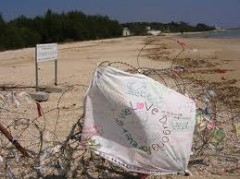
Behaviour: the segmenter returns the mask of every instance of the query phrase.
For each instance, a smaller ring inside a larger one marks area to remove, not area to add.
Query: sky
[[[183,21],[193,25],[200,23],[204,23],[208,25],[224,27],[225,28],[240,27],[240,0],[0,0],[0,12],[5,20],[10,20],[24,14],[27,17],[33,17],[44,14],[48,8],[53,10],[55,12],[67,12],[73,10],[79,10],[89,15],[93,15],[97,14],[102,15],[107,15],[112,19],[117,20],[121,23],[130,22],[158,22],[167,23],[173,21],[178,22]]]

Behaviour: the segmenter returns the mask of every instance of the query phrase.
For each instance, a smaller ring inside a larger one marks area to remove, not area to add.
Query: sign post
[[[55,59],[55,83],[54,83],[56,87],[57,85],[57,59]]]
[[[47,61],[54,60],[55,62],[55,81],[54,83],[57,87],[57,44],[55,43],[51,43],[49,44],[37,44],[35,50],[35,61],[36,79],[36,91],[39,91],[38,80],[38,63]]]

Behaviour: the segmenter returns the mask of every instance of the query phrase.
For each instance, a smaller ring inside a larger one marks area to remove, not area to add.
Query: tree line
[[[189,32],[210,31],[215,30],[215,27],[209,26],[205,24],[201,23],[199,23],[195,26],[187,24],[189,23],[181,22],[176,22],[172,21],[171,23],[167,23],[149,22],[142,22],[126,23],[121,25],[125,27],[126,27],[135,35],[146,35],[148,29],[145,27],[150,27],[151,29],[158,30],[165,33],[176,32],[182,32],[180,33]]]
[[[5,22],[1,15],[0,18],[0,50],[13,49],[27,47],[31,47],[38,43],[64,42],[71,41],[78,41],[94,39],[101,39],[105,38],[118,37],[122,35],[122,27],[118,21],[112,20],[106,16],[94,15],[90,16],[78,11],[73,11],[66,13],[56,13],[49,9],[43,16],[38,16],[34,18],[26,18],[25,16],[21,16],[15,19],[8,22]]]
[[[113,20],[106,16],[96,15],[87,15],[79,11],[73,11],[66,13],[56,13],[49,9],[43,16],[37,16],[33,18],[28,18],[24,16],[20,16],[8,22],[4,20],[0,13],[0,51],[10,49],[14,49],[28,47],[32,47],[40,43],[63,42],[88,40],[119,37],[122,36],[123,27],[128,27],[133,35],[146,35],[146,26],[151,26],[152,29],[159,30],[166,32],[200,31],[206,30],[210,30],[214,29],[204,24],[199,24],[195,27],[191,26],[184,22],[178,23],[172,22],[168,24],[156,23],[129,23],[121,24],[117,21]]]

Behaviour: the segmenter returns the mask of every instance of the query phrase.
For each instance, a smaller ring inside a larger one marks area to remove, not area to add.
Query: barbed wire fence
[[[87,84],[70,84],[65,83],[61,84],[68,90],[60,94],[51,94],[51,102],[47,102],[39,103],[32,100],[26,91],[31,91],[34,87],[21,85],[9,84],[0,84],[0,122],[1,126],[0,141],[0,178],[88,178],[140,178],[137,173],[128,172],[93,153],[85,148],[81,141],[81,134],[84,117],[84,109],[83,104],[84,92],[87,88]],[[191,159],[189,163],[189,168],[194,174],[217,175],[240,175],[240,144],[239,140],[240,130],[239,126],[240,108],[239,101],[240,89],[235,86],[236,80],[224,80],[220,82],[211,82],[201,78],[201,74],[206,73],[211,74],[222,75],[226,71],[216,68],[210,59],[205,59],[186,57],[182,57],[189,47],[185,43],[174,38],[160,37],[147,38],[144,46],[139,52],[137,56],[137,67],[124,62],[113,62],[107,61],[103,62],[98,66],[113,66],[122,69],[131,73],[140,73],[150,77],[170,88],[195,100],[198,108],[196,117],[197,123],[195,129]],[[159,61],[159,68],[155,67],[144,67],[141,63],[141,57],[145,55],[152,60]],[[160,68],[161,61],[170,61],[169,68]],[[169,44],[173,44],[177,45],[174,55],[171,54]],[[166,40],[170,42],[166,44]]]

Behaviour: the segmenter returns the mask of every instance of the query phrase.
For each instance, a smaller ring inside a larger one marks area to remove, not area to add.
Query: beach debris
[[[192,49],[193,52],[199,52],[199,49],[194,49],[196,48]]]
[[[199,109],[196,109],[196,118],[197,124],[200,124],[204,121],[204,117],[203,112],[201,108],[197,108]]]
[[[219,141],[221,141],[225,138],[226,134],[222,129],[218,128],[216,128],[216,130],[214,132],[214,137]]]
[[[58,144],[58,145],[44,149],[42,152],[42,153],[39,158],[40,162],[40,165],[34,168],[37,169],[38,169],[42,175],[47,175],[53,173],[54,170],[58,170],[58,171],[63,169],[63,164],[62,166],[60,158],[55,161],[50,161],[52,160],[51,156],[57,155],[56,154],[61,152],[61,149],[62,145]]]
[[[0,108],[5,108],[13,106],[13,107],[18,108],[21,104],[22,103],[28,102],[26,103],[31,104],[32,100],[31,96],[26,92],[21,92],[7,91],[9,92],[0,94]]]
[[[97,147],[101,147],[101,144],[96,142],[95,140],[89,139],[86,146],[90,147],[88,148],[96,149]]]
[[[168,79],[162,74],[162,70],[156,69],[155,68],[151,69],[142,67],[137,68],[137,70],[127,69],[132,72],[138,72],[155,78],[155,74],[164,79],[165,84],[177,89],[176,91],[182,87],[186,88],[183,93],[186,96],[194,99],[197,104],[198,108],[196,112],[196,132],[194,136],[193,154],[190,158],[201,160],[193,164],[196,166],[190,166],[194,173],[198,170],[198,173],[203,175],[210,174],[222,175],[221,173],[215,171],[215,168],[221,168],[219,171],[223,168],[226,175],[239,174],[238,166],[239,162],[238,158],[239,148],[238,136],[240,133],[240,127],[237,118],[233,115],[235,107],[238,108],[238,104],[231,110],[227,107],[232,105],[227,104],[225,108],[224,104],[232,100],[230,99],[225,101],[226,96],[223,98],[219,92],[218,86],[203,80],[203,83],[193,82],[184,78],[185,73],[181,77],[182,73],[176,74],[179,72],[186,70],[189,75],[191,72],[187,63],[191,63],[191,59],[190,60],[186,59],[186,63],[176,66],[176,69],[167,70],[163,73],[168,75]],[[103,167],[113,167],[114,169],[105,170],[105,175],[112,175],[114,173],[119,171],[117,165],[112,165],[107,161],[98,156],[89,159],[89,154],[96,156],[92,152],[88,152],[85,151],[85,147],[97,153],[104,147],[115,152],[114,158],[111,158],[115,164],[120,161],[114,159],[121,155],[121,153],[114,142],[108,142],[95,139],[95,136],[110,136],[108,140],[115,139],[116,126],[112,126],[107,123],[106,126],[114,127],[114,132],[109,134],[107,130],[100,132],[102,124],[98,125],[87,126],[82,131],[82,121],[78,124],[79,128],[76,132],[80,135],[74,135],[75,138],[72,139],[73,143],[78,145],[77,153],[81,152],[87,152],[82,155],[79,160],[71,156],[66,159],[71,163],[71,168],[74,168],[77,162],[84,165],[72,170],[73,171],[80,174],[81,170],[85,170],[85,168],[91,168],[90,175],[86,172],[88,176],[81,176],[87,178],[93,173],[93,172],[104,173],[104,169],[99,172],[98,164],[101,163]],[[110,95],[115,92],[115,88],[108,88],[112,85],[104,85],[100,82],[97,86],[102,89],[94,92],[91,97],[99,95],[98,91],[105,93],[100,95],[106,100],[102,103],[99,103],[99,106],[107,106],[110,110],[98,115],[104,119],[104,115],[108,116],[109,121],[116,119],[117,127],[126,126],[130,125],[129,121],[132,122],[134,127],[142,129],[140,125],[146,125],[146,130],[139,131],[140,135],[153,128],[155,128],[155,126],[148,125],[150,120],[143,110],[146,108],[144,101],[139,101],[132,107],[136,107],[135,113],[128,115],[129,111],[125,111],[123,107],[131,107],[129,103],[125,103],[127,98],[122,98],[121,93],[117,94],[118,90],[113,97],[117,98],[119,105],[117,105],[116,104]],[[42,161],[36,169],[38,174],[43,176],[43,178],[48,178],[55,175],[57,177],[63,173],[63,170],[69,169],[65,163],[66,151],[63,146],[62,150],[53,146],[53,151],[44,156],[46,147],[52,144],[52,135],[57,133],[44,129],[41,125],[41,129],[44,135],[41,140],[37,135],[37,138],[43,142],[43,148],[39,149],[38,155],[32,150],[27,149],[39,162],[39,156]],[[37,122],[44,122],[42,118],[38,120],[35,115],[28,116],[28,112],[35,111],[36,113],[36,102],[25,92],[17,93],[19,92],[13,92],[16,98],[22,106],[18,109],[10,108],[16,106],[16,103],[6,97],[6,88],[5,91],[1,91],[0,98],[0,107],[9,107],[8,110],[0,110],[3,119],[6,112],[10,112],[12,118],[19,117],[19,111],[30,106],[22,105],[24,102],[32,104],[32,108],[28,108],[27,113],[22,114],[24,118],[26,117],[32,120],[32,117],[36,118]],[[13,173],[18,179],[20,172],[23,177],[25,173],[19,170],[31,169],[37,165],[35,164],[28,163],[29,159],[23,159],[19,153],[14,151],[12,147],[9,151],[1,153],[0,156],[0,178],[5,178],[7,174],[7,168],[5,167],[5,163],[15,162],[11,166],[13,170]],[[136,97],[134,99],[143,99],[147,101],[147,110],[153,103],[153,106],[161,106],[161,102],[163,98],[153,99],[146,92],[149,86],[145,85],[145,81],[144,83],[133,83],[129,84],[129,94]],[[131,146],[129,147],[134,149],[135,142],[140,138],[146,141],[149,139],[136,135],[138,132],[130,133],[133,131],[125,128],[120,132],[125,138],[121,144]],[[172,128],[163,132],[167,134],[171,132],[170,136],[178,130],[185,131],[189,124],[185,123],[180,124],[175,122],[164,124],[163,128],[170,124]],[[141,149],[137,149],[140,156],[149,156],[149,153],[154,151],[149,150],[145,145]],[[25,122],[23,129],[29,130],[27,120],[14,122],[14,129],[19,127],[19,122]],[[90,139],[85,141],[85,145],[79,145],[77,141],[81,141],[82,132]],[[11,141],[19,140],[20,144],[24,139],[24,134],[23,137],[18,137],[15,132]],[[186,140],[179,135],[179,137],[174,138],[174,142],[180,144]],[[141,123],[134,120],[131,118],[136,114],[143,119]],[[136,157],[139,163],[147,161],[143,160],[136,155],[128,155],[133,158],[133,163]],[[63,109],[65,114],[66,109],[71,111],[71,106],[66,106],[60,105],[64,107],[57,109],[59,111]],[[205,60],[200,60],[195,65],[203,64],[207,67],[208,65]],[[46,107],[46,112],[44,117],[52,119],[53,115],[48,113]],[[232,93],[237,96],[233,90],[228,92],[222,91],[221,92],[231,96]],[[176,153],[173,157],[169,156],[170,160],[180,160],[178,155],[175,159]],[[229,85],[234,84],[227,81],[220,84],[220,90],[223,84]],[[165,88],[157,92],[162,95],[166,93]],[[98,76],[104,81],[107,74],[103,74]],[[177,85],[173,84],[168,81],[169,77],[173,79]],[[36,170],[28,172],[30,176],[36,174]],[[160,134],[156,132],[152,135],[158,136],[163,134],[162,130]],[[11,155],[11,160],[6,156],[9,152]],[[211,73],[218,73],[218,70],[212,70]],[[223,71],[218,74],[224,75],[227,73]],[[123,172],[123,175],[128,175],[130,172]],[[120,105],[122,111],[117,112]],[[7,150],[5,146],[1,146],[3,150]],[[166,152],[162,155],[169,155],[165,150],[162,151]],[[68,170],[68,176],[71,175],[70,170]],[[9,128],[10,133],[15,131]],[[228,122],[228,118],[231,118],[231,122]],[[162,138],[166,142],[168,138]],[[221,129],[218,133],[216,128]],[[27,131],[27,135],[32,134],[28,131]],[[72,145],[72,143],[65,142],[69,145]],[[43,111],[40,110],[39,117]],[[101,178],[97,173],[95,176]],[[150,137],[150,144],[153,139]],[[172,73],[176,75],[172,78]],[[74,106],[79,106],[76,102]],[[219,160],[219,155],[223,156]],[[120,166],[124,165],[124,164],[120,162]],[[154,109],[152,112],[157,114]],[[105,155],[104,158],[110,159]],[[115,176],[110,178],[119,178]],[[122,177],[126,179],[131,177]],[[162,152],[161,148],[158,153]],[[154,71],[154,75],[150,73]],[[171,113],[167,115],[175,115]],[[155,145],[154,149],[158,149]],[[126,169],[129,165],[125,165]],[[21,164],[24,160],[24,165]],[[194,69],[194,62],[192,66]],[[152,107],[148,112],[153,109]],[[99,79],[95,80],[99,82]],[[205,87],[209,85],[211,87]],[[218,99],[222,99],[219,102]],[[125,117],[124,114],[128,114]],[[8,119],[10,123],[11,119]],[[28,144],[23,146],[29,146]],[[102,155],[101,151],[99,155]],[[233,165],[236,165],[235,169]],[[32,178],[38,178],[33,176]],[[159,119],[156,121],[160,122]],[[204,70],[199,72],[204,72]],[[220,133],[220,135],[215,134]],[[54,145],[56,144],[54,140]],[[124,141],[129,143],[124,143]],[[61,119],[59,121],[60,124]]]
[[[232,124],[234,132],[238,135],[240,135],[240,126],[237,125],[237,123],[234,123]]]
[[[19,154],[18,154],[16,149],[14,149],[13,152],[16,162],[19,162],[20,157]],[[16,140],[18,139],[14,139],[12,140]]]
[[[3,108],[4,108],[5,104],[4,96],[0,94],[0,109]]]
[[[216,95],[214,91],[210,89],[205,89],[202,96],[202,102],[203,100],[206,104],[210,104],[209,103],[213,97],[217,96]]]
[[[36,92],[27,93],[31,96],[31,98],[38,102],[42,102],[47,101],[49,97],[49,93],[44,92],[40,91]]]
[[[216,125],[215,121],[214,120],[210,120],[209,122],[208,120],[207,128],[208,130],[212,130],[215,129]]]
[[[4,163],[2,162],[4,161],[1,155],[0,156],[0,163]]]
[[[211,118],[213,116],[213,112],[212,107],[208,106],[206,106],[204,110],[204,115],[208,117],[209,118]]]
[[[178,72],[182,72],[186,69],[185,68],[184,66],[175,66],[174,69],[174,71]]]
[[[213,139],[211,141],[212,144],[217,145],[221,142],[223,141],[226,136],[226,134],[223,130],[218,127],[216,127],[213,134]]]
[[[182,40],[178,39],[180,40],[177,40],[177,42],[180,46],[185,47],[186,45],[186,43]]]
[[[221,75],[221,79],[223,80],[227,80],[226,79],[225,73],[226,74],[228,70],[226,69],[217,69],[217,72]]]
[[[215,121],[209,119],[211,118],[209,116],[205,114],[204,110],[200,108],[199,107],[196,111],[196,116],[197,126],[197,130],[200,132],[204,131],[207,127],[208,130],[211,130],[215,128],[216,127],[215,125]]]
[[[142,74],[131,74],[112,67],[98,67],[95,72],[91,83],[85,98],[85,118],[82,131],[81,143],[85,143],[87,149],[91,150],[102,157],[130,171],[141,173],[157,175],[168,174],[185,173],[190,156],[194,129],[196,121],[196,110],[195,101],[185,96]]]
[[[15,97],[16,93],[12,91],[13,92],[8,92],[5,96],[7,99],[8,104],[10,104],[10,103],[16,108],[18,108],[20,104],[20,103],[16,97],[16,95]]]
[[[28,104],[31,104],[32,103],[32,99],[30,95],[26,92],[20,92],[19,95],[20,97],[25,99],[25,102],[26,100]]]
[[[212,97],[216,96],[216,94],[213,90],[209,89],[208,88],[205,92],[206,96],[207,94],[207,97],[211,98],[209,97]]]
[[[38,117],[41,117],[42,115],[42,110],[41,106],[39,102],[36,102],[38,114]]]
[[[149,175],[150,174],[140,174],[140,179],[146,179]]]
[[[14,174],[10,165],[7,165],[7,174],[10,179],[17,179]]]
[[[218,69],[217,71],[219,72],[217,73],[224,74],[227,72],[227,69]]]

